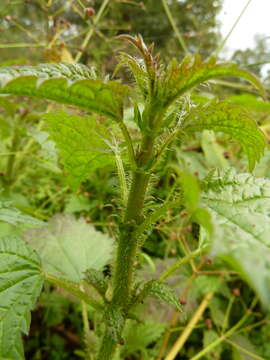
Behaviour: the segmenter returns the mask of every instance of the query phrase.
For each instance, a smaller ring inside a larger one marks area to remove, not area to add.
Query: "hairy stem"
[[[129,192],[128,201],[124,219],[124,223],[121,228],[117,252],[113,286],[113,294],[112,303],[114,307],[119,307],[124,313],[130,300],[130,293],[132,285],[132,281],[135,261],[138,247],[138,239],[134,235],[136,228],[142,221],[142,215],[146,193],[150,178],[150,174],[147,170],[148,163],[153,159],[154,140],[148,135],[143,138],[141,149],[136,159],[137,167],[133,174],[131,186]],[[117,343],[112,337],[109,327],[106,327],[98,358],[98,360],[111,360],[116,349]]]

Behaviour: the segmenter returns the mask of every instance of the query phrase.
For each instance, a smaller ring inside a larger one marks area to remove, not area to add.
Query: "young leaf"
[[[148,296],[152,296],[157,298],[158,299],[176,307],[179,311],[182,311],[182,309],[178,298],[173,290],[167,285],[163,283],[156,280],[151,280],[145,284],[141,292],[137,297],[141,300]]]
[[[32,310],[41,291],[43,283],[43,279],[41,274],[40,261],[36,253],[27,246],[21,239],[15,238],[0,238],[0,271],[1,275],[0,282],[0,359],[11,359],[22,360],[24,359],[21,333],[27,334],[29,330],[30,320],[30,311]]]
[[[37,97],[62,103],[77,106],[84,109],[104,115],[116,121],[121,121],[123,109],[123,99],[127,91],[127,87],[119,82],[113,81],[104,81],[96,79],[92,70],[83,65],[63,63],[61,64],[45,64],[34,66],[10,67],[0,69],[0,93]]]
[[[236,64],[229,63],[217,64],[214,56],[204,63],[199,55],[197,54],[192,57],[188,56],[184,58],[181,64],[178,64],[175,59],[170,62],[164,74],[164,78],[160,85],[166,95],[166,106],[170,105],[174,101],[181,96],[194,87],[206,81],[220,77],[240,77],[252,83],[264,97],[265,91],[259,80],[253,75],[247,71],[238,68]]]
[[[224,172],[220,172],[216,171],[209,176],[205,184],[205,189],[202,193],[202,203],[210,211],[215,229],[214,235],[212,241],[212,254],[221,257],[226,261],[236,270],[240,272],[245,280],[253,287],[260,297],[263,304],[268,307],[270,300],[270,240],[269,236],[270,230],[270,180],[263,178],[256,178],[249,174],[237,174],[231,170]]]
[[[70,184],[75,189],[88,177],[90,173],[95,171],[99,168],[101,168],[113,163],[114,159],[111,155],[111,151],[105,140],[107,135],[104,130],[96,125],[96,121],[90,117],[84,118],[77,116],[68,114],[63,111],[52,114],[45,114],[43,118],[46,120],[49,126],[48,131],[55,142],[59,150],[66,170],[70,176]]]
[[[85,273],[85,278],[86,282],[93,286],[100,294],[104,296],[108,287],[108,284],[106,280],[102,271],[98,271],[98,270],[91,268],[92,269],[87,269],[87,271]]]
[[[60,277],[77,282],[79,282],[83,279],[85,270],[91,268],[98,270],[102,269],[110,260],[113,252],[113,241],[105,234],[98,231],[92,226],[88,224],[82,219],[76,220],[72,215],[59,215],[53,217],[45,228],[39,229],[32,229],[25,232],[24,236],[26,240],[32,247],[36,249],[40,256],[44,267],[47,272]]]
[[[252,171],[256,163],[260,158],[263,153],[266,146],[266,143],[264,135],[255,122],[249,115],[244,108],[238,107],[225,102],[212,102],[205,106],[197,108],[190,113],[185,120],[183,126],[183,130],[190,134],[194,132],[205,130],[211,130],[223,132],[229,135],[241,143],[241,145],[248,158],[250,171],[251,169]]]

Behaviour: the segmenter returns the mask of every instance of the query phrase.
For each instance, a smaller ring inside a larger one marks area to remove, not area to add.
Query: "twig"
[[[184,51],[185,55],[188,55],[189,53],[188,49],[185,43],[184,39],[178,29],[171,13],[168,5],[166,1],[167,0],[161,0],[162,3],[167,16],[170,23],[180,44]]]
[[[184,345],[186,341],[200,319],[201,319],[202,315],[208,306],[214,294],[214,292],[210,292],[208,293],[207,293],[196,311],[185,328],[185,329],[181,334],[177,341],[176,341],[168,355],[165,358],[165,360],[174,360],[177,355]]]
[[[93,21],[92,27],[89,30],[81,46],[83,50],[85,49],[94,33],[95,29],[96,24],[97,25],[101,18],[105,9],[107,6],[110,0],[104,0],[98,12]],[[76,54],[75,61],[76,63],[80,61],[82,54],[81,50],[77,55]]]
[[[224,39],[218,47],[215,53],[216,55],[217,56],[218,56],[220,52],[221,52],[225,45],[227,41],[231,35],[235,28],[238,24],[243,15],[250,4],[252,0],[248,0],[246,4],[238,17],[230,30]]]

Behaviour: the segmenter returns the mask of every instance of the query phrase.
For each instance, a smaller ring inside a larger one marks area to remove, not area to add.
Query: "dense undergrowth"
[[[267,89],[251,74],[234,65],[217,63],[213,60],[202,61],[200,57],[187,57],[181,62],[172,60],[166,69],[139,38],[126,37],[140,50],[136,57],[122,53],[120,60],[135,75],[136,85],[130,73],[120,68],[112,80],[99,74],[91,66],[45,64],[34,67],[9,68],[5,61],[0,71],[1,92],[7,94],[0,97],[0,166],[1,170],[0,229],[0,300],[0,358],[23,359],[21,336],[22,332],[26,359],[95,359],[103,340],[103,347],[115,352],[114,359],[144,360],[202,359],[223,360],[270,359],[269,334],[270,330],[269,315],[270,266],[269,233],[270,159],[267,144],[269,136],[269,106]],[[132,282],[129,289],[123,287],[118,296],[115,253],[121,237],[124,233],[127,240],[138,239],[138,251],[131,270]],[[129,193],[135,178],[143,173],[149,181],[143,201]],[[223,92],[212,78],[233,75],[229,82],[240,89]],[[243,77],[255,86],[235,81],[235,76]],[[128,211],[133,217],[126,221],[128,205],[133,196],[134,201]],[[151,138],[156,142],[146,150],[142,148]],[[54,100],[68,105],[45,102],[37,98]],[[11,260],[10,254],[21,256],[24,260]],[[143,203],[144,208],[140,214],[135,213]],[[27,336],[32,308],[31,327]],[[124,79],[125,86],[119,80],[120,74]],[[98,359],[110,358],[107,353]],[[121,112],[124,98],[125,111]],[[115,305],[113,312],[109,304]]]

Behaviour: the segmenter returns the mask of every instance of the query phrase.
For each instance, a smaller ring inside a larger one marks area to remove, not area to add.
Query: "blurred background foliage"
[[[172,57],[181,60],[185,53],[161,0],[0,0],[0,66],[27,64],[36,64],[42,62],[80,62],[95,67],[103,74],[112,74],[117,62],[117,55],[122,51],[133,51],[125,42],[115,39],[117,35],[127,33],[132,35],[140,33],[148,44],[155,42],[155,50],[164,62]],[[42,220],[46,220],[58,213],[73,214],[114,236],[118,220],[115,214],[118,207],[118,184],[116,174],[110,169],[99,170],[83,183],[77,192],[73,194],[63,174],[54,143],[50,140],[41,116],[43,112],[57,108],[55,104],[48,104],[23,98],[0,97],[0,166],[1,196],[15,205],[19,209]],[[185,307],[185,313],[179,320],[171,309],[150,300],[141,307],[147,321],[143,324],[129,324],[125,335],[129,345],[123,348],[122,359],[162,359],[162,348],[171,347],[207,292],[216,287],[216,294],[204,316],[199,322],[182,351],[181,360],[187,360],[218,337],[220,333],[238,321],[240,314],[245,314],[254,296],[253,291],[235,274],[228,272],[222,262],[214,262],[210,259],[203,259],[198,263],[187,264],[178,275],[171,280]],[[80,305],[57,289],[46,286],[34,313],[30,336],[25,342],[27,360],[92,358],[84,347]],[[161,177],[153,185],[153,196],[164,200],[174,185],[175,169],[192,173],[201,179],[213,168],[224,168],[231,165],[239,171],[246,171],[246,161],[239,146],[223,136],[204,131],[201,135],[179,142],[175,151],[168,151],[160,169]],[[180,215],[169,211],[166,218],[158,224],[146,243],[138,263],[140,275],[144,279],[158,274],[176,258],[189,252],[197,241],[198,233],[197,225],[187,222],[185,213]],[[223,0],[169,0],[168,6],[176,26],[189,51],[193,53],[199,52],[204,59],[214,53],[221,41],[218,19]],[[202,359],[223,360],[270,359],[270,328],[269,317],[257,303],[243,331],[230,339],[231,343],[225,341]],[[244,105],[260,125],[268,140],[270,135],[269,116],[270,105],[261,101],[238,81],[210,83],[200,89],[194,100],[199,102],[210,97],[209,87],[219,96],[229,95],[232,103]],[[232,56],[232,60],[256,74],[269,86],[269,75],[262,69],[269,59],[269,48],[263,36],[258,36],[255,49],[238,50]],[[270,177],[270,155],[268,150],[255,171],[255,175]],[[1,235],[19,234],[24,230],[0,222]],[[127,110],[126,120],[136,138],[136,130]],[[98,321],[89,308],[90,327]],[[117,75],[129,83],[130,77],[122,70]]]

